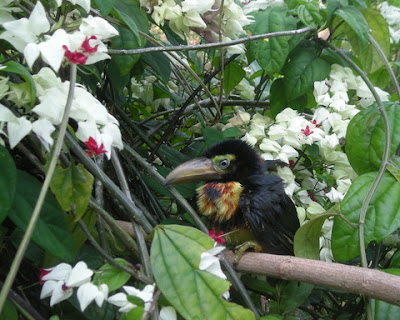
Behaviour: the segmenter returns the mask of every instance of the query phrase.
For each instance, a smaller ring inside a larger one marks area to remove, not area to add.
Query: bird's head
[[[245,142],[240,140],[226,140],[214,145],[205,151],[202,157],[190,160],[181,164],[168,174],[166,178],[166,184],[173,184],[198,181],[241,181],[252,175],[257,173],[263,170],[264,162],[254,149],[254,148]]]

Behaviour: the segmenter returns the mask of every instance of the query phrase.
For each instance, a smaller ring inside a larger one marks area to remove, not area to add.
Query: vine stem
[[[263,34],[244,37],[243,38],[227,41],[210,43],[195,45],[187,45],[167,46],[153,47],[138,49],[127,50],[127,49],[118,50],[114,49],[108,49],[108,53],[114,55],[133,55],[154,52],[177,51],[183,51],[198,50],[215,48],[224,47],[240,44],[263,39],[279,37],[286,36],[291,36],[309,32],[315,30],[309,27],[299,29],[295,30],[282,31]]]
[[[7,276],[3,287],[0,294],[0,315],[2,311],[6,300],[22,261],[32,236],[47,194],[61,151],[68,122],[70,112],[74,95],[77,70],[76,64],[71,64],[70,75],[70,82],[68,95],[64,112],[57,139],[53,151],[48,170],[39,195],[29,223],[11,266],[10,270]]]
[[[378,172],[363,201],[360,211],[358,235],[360,248],[361,266],[367,269],[368,265],[366,254],[364,231],[365,231],[365,221],[368,207],[371,200],[376,191],[381,180],[384,174],[389,160],[391,140],[390,127],[388,116],[380,98],[372,83],[364,72],[354,62],[335,46],[328,42],[324,43],[348,63],[360,76],[364,81],[373,95],[375,99],[383,119],[385,133],[384,150],[380,167]],[[373,315],[371,303],[367,303],[367,319],[373,319]],[[377,46],[376,42],[370,41]]]

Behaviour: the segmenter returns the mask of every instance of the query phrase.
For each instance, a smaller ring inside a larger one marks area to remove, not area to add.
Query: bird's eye
[[[220,159],[219,166],[220,168],[224,169],[228,167],[230,163],[229,159],[222,159],[221,161]]]

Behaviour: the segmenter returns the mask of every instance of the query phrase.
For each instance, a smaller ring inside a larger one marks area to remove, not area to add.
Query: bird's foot
[[[237,265],[242,257],[245,251],[246,251],[250,248],[251,248],[256,252],[262,252],[263,249],[261,245],[256,241],[250,240],[251,241],[247,241],[235,247],[235,251],[234,265]]]

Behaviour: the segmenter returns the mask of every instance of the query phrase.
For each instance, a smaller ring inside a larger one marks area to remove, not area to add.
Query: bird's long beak
[[[168,174],[165,181],[165,184],[175,184],[189,182],[201,181],[205,181],[215,179],[220,179],[221,176],[214,168],[211,160],[205,157],[201,157],[190,160],[181,164]]]

